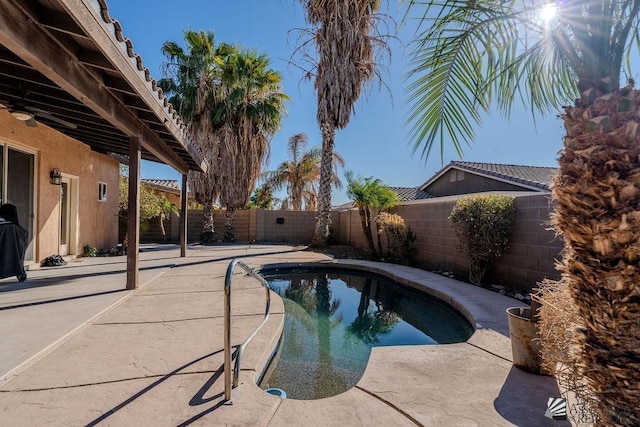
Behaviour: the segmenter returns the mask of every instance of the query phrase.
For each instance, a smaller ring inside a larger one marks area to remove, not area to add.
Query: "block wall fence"
[[[560,260],[563,247],[562,240],[549,230],[549,215],[552,209],[549,195],[537,193],[508,193],[516,196],[517,217],[515,229],[508,251],[497,261],[488,278],[492,283],[504,285],[522,292],[528,292],[545,278],[558,279],[559,275],[555,268],[555,263]],[[454,231],[448,218],[459,195],[409,202],[395,208],[391,212],[401,215],[417,237],[414,246],[414,266],[432,271],[453,272],[456,278],[466,280],[468,276],[468,258],[458,250]],[[247,210],[234,212],[237,242],[304,244],[310,243],[314,228],[315,212],[307,211]],[[367,243],[361,229],[359,214],[357,209],[332,212],[332,234],[339,243],[367,248]],[[201,210],[188,210],[188,242],[193,243],[197,242],[202,229],[203,219]],[[141,237],[141,242],[162,242],[162,237],[157,219]],[[169,241],[177,242],[179,218],[174,214],[171,219],[165,221],[165,229]],[[220,237],[224,231],[225,211],[216,211],[214,215],[214,226]]]
[[[522,292],[528,292],[545,278],[557,280],[559,275],[555,268],[556,262],[560,260],[563,247],[562,241],[549,229],[549,215],[552,209],[549,196],[538,193],[514,194],[516,198],[517,217],[515,229],[510,242],[510,248],[495,264],[488,279],[493,283],[508,286]],[[455,233],[448,218],[459,196],[454,196],[406,203],[391,210],[404,218],[405,222],[417,237],[414,246],[414,263],[416,267],[434,271],[453,272],[456,278],[468,280],[468,258],[458,250]],[[368,247],[361,229],[359,215],[357,210],[340,212],[340,243]]]

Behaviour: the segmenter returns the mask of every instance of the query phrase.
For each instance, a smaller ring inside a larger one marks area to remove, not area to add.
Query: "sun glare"
[[[557,9],[556,5],[552,3],[547,3],[540,11],[540,17],[541,17],[543,21],[548,22],[555,17],[557,12]]]

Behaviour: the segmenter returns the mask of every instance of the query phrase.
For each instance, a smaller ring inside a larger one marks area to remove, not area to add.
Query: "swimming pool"
[[[261,270],[273,290],[283,298],[285,309],[284,329],[278,349],[260,384],[262,388],[276,387],[284,390],[290,399],[317,399],[336,395],[353,387],[364,373],[371,349],[375,346],[442,344],[466,341],[474,331],[467,319],[452,307],[428,295],[400,285],[382,276],[361,271],[318,268]]]

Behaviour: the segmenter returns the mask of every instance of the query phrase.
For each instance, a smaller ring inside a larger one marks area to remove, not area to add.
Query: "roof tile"
[[[399,195],[401,201],[407,201],[427,199],[434,197],[429,193],[425,192],[417,187],[389,187]]]
[[[519,165],[488,163],[454,161],[449,164],[462,169],[498,177],[519,184],[523,184],[547,190],[549,190],[554,176],[558,173],[558,167],[544,167]]]

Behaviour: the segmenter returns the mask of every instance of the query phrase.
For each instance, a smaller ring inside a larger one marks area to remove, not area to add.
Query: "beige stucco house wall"
[[[109,156],[90,151],[90,147],[41,124],[36,127],[29,127],[24,123],[13,118],[6,110],[0,110],[0,145],[4,146],[5,158],[8,149],[19,150],[33,155],[33,229],[31,257],[30,261],[36,263],[53,254],[62,253],[59,244],[61,224],[61,186],[51,184],[50,171],[57,167],[67,184],[69,209],[69,243],[63,250],[70,255],[82,255],[84,245],[89,244],[98,248],[108,248],[117,245],[118,229],[118,162]],[[106,196],[99,200],[99,185],[103,188],[106,183]],[[10,202],[10,191],[4,191],[2,203]]]

